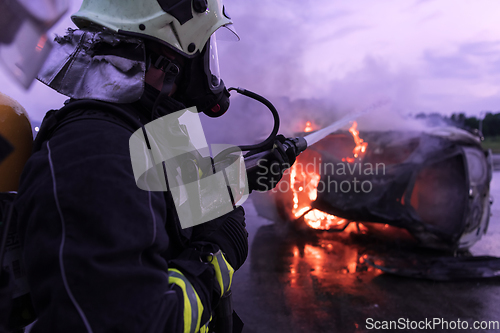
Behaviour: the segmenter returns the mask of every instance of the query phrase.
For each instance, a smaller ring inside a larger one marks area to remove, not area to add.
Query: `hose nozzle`
[[[307,148],[307,141],[302,137],[297,137],[295,138],[290,138],[286,139],[283,145],[285,148],[285,150],[288,150],[289,148],[293,148],[293,150],[296,156],[297,156]]]

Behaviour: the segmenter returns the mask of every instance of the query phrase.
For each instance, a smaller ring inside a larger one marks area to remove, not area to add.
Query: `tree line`
[[[416,118],[424,120],[430,125],[450,125],[462,128],[469,131],[481,130],[484,137],[500,137],[500,113],[486,112],[483,119],[483,117],[473,116],[469,117],[464,113],[453,113],[450,117],[436,113],[427,114],[421,113],[416,115]]]

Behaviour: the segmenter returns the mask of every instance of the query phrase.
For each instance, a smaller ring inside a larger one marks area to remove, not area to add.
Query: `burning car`
[[[264,203],[273,203],[281,220],[290,221],[299,226],[307,226],[313,229],[342,231],[352,222],[374,225],[380,224],[406,229],[424,247],[454,251],[468,249],[486,233],[490,216],[489,186],[492,176],[492,161],[491,152],[484,152],[479,137],[466,131],[453,127],[437,127],[422,131],[369,131],[359,132],[355,121],[348,132],[336,132],[329,135],[299,155],[296,162],[272,191],[256,194],[253,198],[259,213],[265,217],[271,217]],[[303,131],[307,133],[314,129],[309,121]]]

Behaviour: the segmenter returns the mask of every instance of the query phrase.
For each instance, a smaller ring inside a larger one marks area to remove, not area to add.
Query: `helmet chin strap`
[[[180,67],[175,63],[171,60],[162,55],[152,54],[151,57],[151,65],[158,69],[162,70],[165,74],[161,91],[155,101],[152,112],[152,115],[157,114],[162,114],[161,112],[157,112],[166,97],[169,96],[180,73]]]

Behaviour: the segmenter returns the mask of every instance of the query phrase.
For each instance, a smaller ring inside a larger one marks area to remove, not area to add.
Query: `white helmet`
[[[169,46],[187,57],[191,57],[201,52],[212,34],[221,27],[225,27],[229,29],[237,36],[231,27],[232,22],[225,10],[221,0],[145,0],[141,1],[133,0],[83,0],[80,10],[72,16],[72,20],[80,28],[84,28],[94,23],[120,33],[127,34],[158,41]]]

